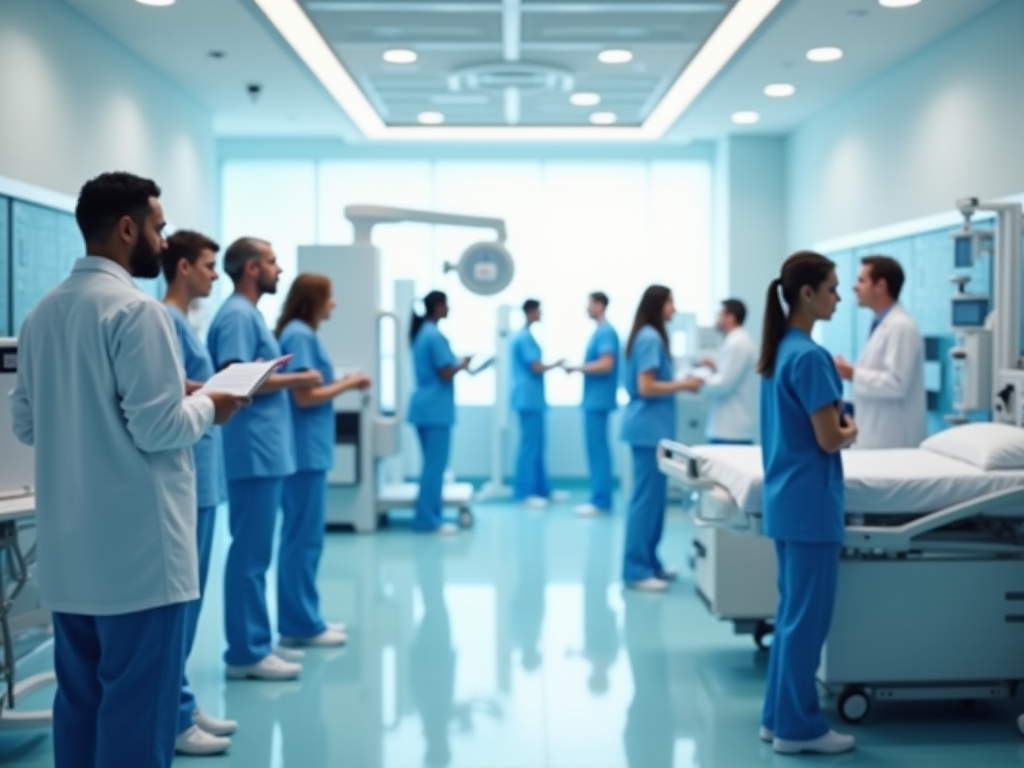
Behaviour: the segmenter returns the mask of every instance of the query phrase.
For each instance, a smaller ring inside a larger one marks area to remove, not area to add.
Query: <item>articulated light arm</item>
[[[495,231],[498,242],[504,242],[506,238],[506,225],[503,219],[492,218],[380,206],[355,205],[346,207],[345,216],[354,226],[354,244],[370,244],[372,240],[372,229],[379,224],[416,223],[490,229]]]

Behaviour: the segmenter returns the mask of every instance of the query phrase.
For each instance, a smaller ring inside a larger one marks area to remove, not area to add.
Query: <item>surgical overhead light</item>
[[[830,46],[812,48],[807,51],[806,57],[809,61],[817,63],[825,63],[837,61],[843,58],[844,53],[841,48]]]
[[[509,252],[502,242],[479,242],[469,247],[462,255],[457,264],[445,263],[444,272],[456,271],[465,289],[475,294],[482,295],[492,295],[501,292],[512,282],[514,275],[514,263]]]

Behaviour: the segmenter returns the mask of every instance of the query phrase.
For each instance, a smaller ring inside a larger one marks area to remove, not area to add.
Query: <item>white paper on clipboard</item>
[[[207,394],[213,392],[225,393],[241,397],[252,397],[273,373],[291,359],[292,355],[286,355],[270,361],[264,361],[249,363],[233,363],[211,377],[195,394]]]

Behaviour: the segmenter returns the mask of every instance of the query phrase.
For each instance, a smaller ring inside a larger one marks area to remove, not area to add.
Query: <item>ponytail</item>
[[[438,307],[447,304],[447,297],[443,292],[437,291],[431,291],[423,300],[425,310],[423,315],[419,315],[413,310],[410,322],[410,342],[415,341],[416,337],[423,326],[428,320],[437,319],[435,313]]]
[[[835,263],[820,254],[810,251],[800,251],[790,256],[783,265],[780,277],[773,279],[768,289],[763,326],[761,354],[756,371],[768,379],[774,375],[779,347],[788,329],[790,315],[799,302],[800,291],[805,285],[817,290],[835,271]],[[783,301],[788,307],[788,313],[783,306]]]

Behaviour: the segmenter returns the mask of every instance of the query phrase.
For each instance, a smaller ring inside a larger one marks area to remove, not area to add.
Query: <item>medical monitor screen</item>
[[[954,301],[952,305],[952,326],[957,327],[983,327],[988,313],[988,299],[981,298],[966,300]]]
[[[969,268],[973,266],[974,260],[974,251],[975,239],[971,236],[959,236],[954,239],[955,247],[955,268]]]

